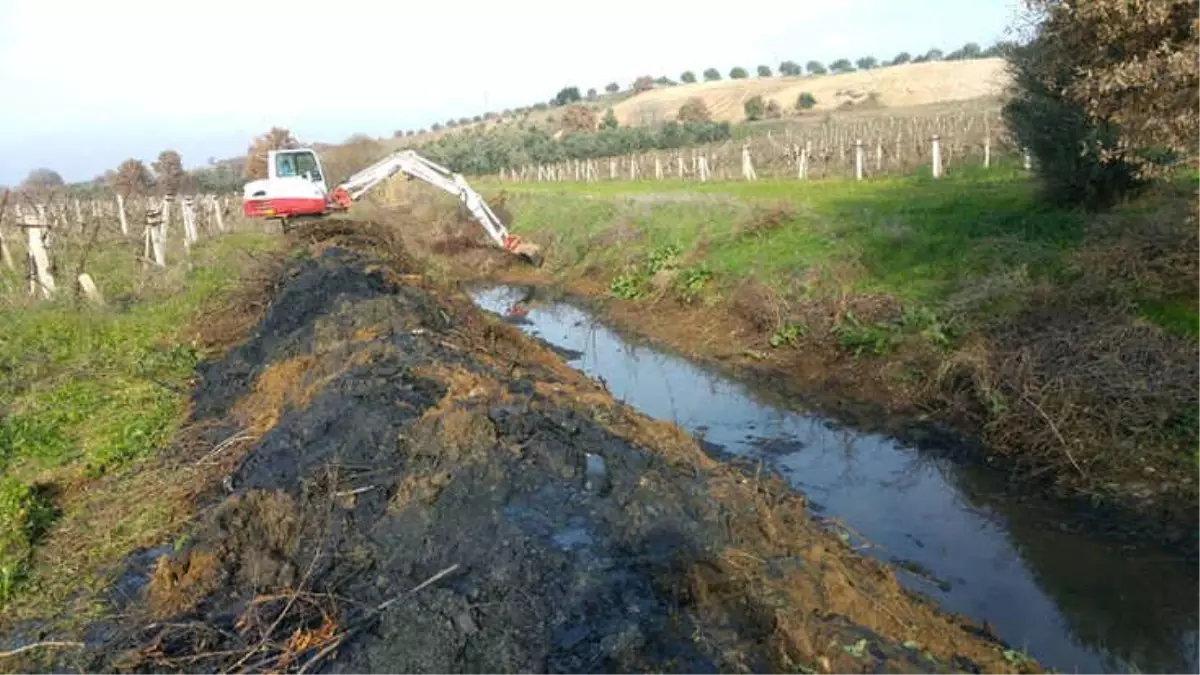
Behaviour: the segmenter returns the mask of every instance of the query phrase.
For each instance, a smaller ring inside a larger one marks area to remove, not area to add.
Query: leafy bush
[[[1107,119],[1089,117],[1083,103],[1073,100],[1065,93],[1077,76],[1073,62],[1059,53],[1065,46],[1044,32],[1031,42],[1013,50],[1009,57],[1014,79],[1014,91],[1003,111],[1004,117],[1018,142],[1037,159],[1037,172],[1045,199],[1055,204],[1077,204],[1092,208],[1105,208],[1140,183],[1131,164],[1114,155],[1120,143],[1117,126]]]
[[[836,60],[829,65],[829,70],[834,73],[846,73],[854,71],[854,67],[848,58],[842,58]]]
[[[761,95],[756,95],[744,102],[744,110],[747,121],[757,121],[764,117],[766,109],[766,103]]]
[[[569,132],[591,131],[595,129],[597,122],[595,113],[589,109],[582,105],[572,105],[565,110],[562,120],[562,128]]]
[[[564,88],[558,92],[551,102],[554,106],[561,106],[580,101],[581,97],[578,87],[573,86]]]
[[[812,109],[816,104],[816,100],[811,92],[803,92],[797,96],[796,109],[803,111]]]
[[[681,122],[711,122],[711,113],[709,109],[702,99],[698,97],[692,97],[685,102],[679,109],[677,113],[677,120]]]
[[[612,108],[608,108],[600,124],[601,129],[616,129],[619,125],[618,121]]]

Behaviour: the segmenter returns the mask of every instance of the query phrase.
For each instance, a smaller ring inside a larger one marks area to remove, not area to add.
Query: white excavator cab
[[[268,152],[269,178],[274,179],[299,177],[318,185],[323,193],[327,193],[328,189],[322,169],[320,159],[312,149],[291,149],[289,150],[274,150]]]

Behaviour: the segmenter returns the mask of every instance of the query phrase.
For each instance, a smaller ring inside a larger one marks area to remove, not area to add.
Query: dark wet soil
[[[394,265],[345,248],[329,247],[296,264],[264,317],[243,344],[201,369],[192,422],[215,422],[212,443],[240,432],[259,435],[225,483],[227,494],[208,507],[180,546],[132,556],[109,617],[88,628],[87,647],[54,667],[109,671],[461,672],[466,671],[761,671],[910,672],[1032,669],[1036,666],[961,618],[942,613],[898,584],[888,568],[860,557],[806,516],[803,501],[778,480],[752,480],[707,458],[694,440],[673,427],[652,422],[576,376],[552,352],[501,323],[490,323],[463,298],[459,307]]]

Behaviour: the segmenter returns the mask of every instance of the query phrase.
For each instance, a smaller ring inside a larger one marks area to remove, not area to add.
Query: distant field
[[[652,90],[630,98],[614,106],[614,114],[622,125],[649,124],[673,119],[681,105],[692,96],[702,98],[716,121],[741,122],[745,116],[743,104],[756,94],[775,101],[786,111],[793,108],[799,94],[809,91],[816,100],[815,111],[833,110],[847,104],[860,106],[874,94],[879,105],[890,107],[904,107],[999,96],[1009,81],[1003,58],[909,64],[838,75],[758,78],[699,83]]]

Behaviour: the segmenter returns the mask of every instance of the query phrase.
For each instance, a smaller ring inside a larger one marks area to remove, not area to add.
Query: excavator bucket
[[[513,253],[523,258],[535,267],[541,267],[543,260],[539,247],[533,244],[522,242],[513,249]]]

